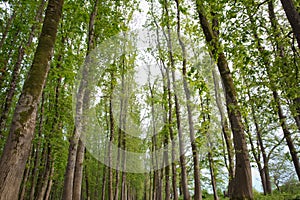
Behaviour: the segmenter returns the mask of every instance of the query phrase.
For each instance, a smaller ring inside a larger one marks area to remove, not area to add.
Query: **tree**
[[[290,24],[292,28],[294,34],[297,40],[298,46],[300,50],[300,15],[298,11],[297,11],[295,6],[293,2],[293,0],[281,0],[281,2],[287,17]]]
[[[237,95],[233,81],[232,77],[224,52],[220,49],[220,45],[218,35],[212,28],[213,27],[209,22],[206,16],[205,11],[203,5],[200,1],[196,1],[196,7],[199,17],[200,23],[206,39],[206,41],[211,49],[211,54],[216,60],[225,90],[226,98],[227,109],[232,130],[233,134],[233,138],[236,157],[236,163],[234,183],[232,196],[231,199],[253,199],[252,186],[252,180],[249,156],[248,153],[242,120],[237,99]]]
[[[196,200],[201,200],[202,198],[201,186],[200,179],[200,167],[198,151],[196,146],[195,135],[193,116],[191,105],[191,96],[190,91],[187,80],[187,59],[186,54],[187,54],[185,45],[181,38],[180,13],[179,7],[181,6],[178,0],[176,0],[177,14],[177,33],[178,41],[182,51],[182,65],[183,85],[186,98],[186,104],[188,115],[189,130],[191,147],[192,147],[194,170],[194,193],[195,191],[194,198]]]
[[[39,42],[31,68],[23,87],[22,92],[15,110],[8,138],[0,162],[0,192],[1,194],[0,199],[17,199],[19,188],[22,180],[21,178],[25,169],[25,165],[29,155],[31,143],[34,135],[34,131],[36,120],[36,115],[37,109],[45,82],[50,68],[49,63],[51,59],[54,47],[58,25],[61,16],[63,4],[63,0],[50,0],[48,4],[41,34],[39,38]]]

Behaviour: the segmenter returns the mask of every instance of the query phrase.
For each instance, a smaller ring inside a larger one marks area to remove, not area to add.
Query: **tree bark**
[[[7,140],[0,163],[0,200],[11,199],[17,199],[22,178],[22,177],[29,154],[33,136],[36,120],[36,113],[41,94],[49,71],[49,63],[51,59],[56,37],[57,29],[61,15],[63,3],[63,0],[49,0],[44,22],[37,49],[35,53],[32,65],[24,84],[20,98],[15,109],[8,139]]]
[[[280,99],[278,93],[275,91],[273,91],[273,96],[276,103],[278,116],[279,117],[279,121],[283,131],[284,135],[285,138],[290,152],[295,169],[299,182],[300,180],[300,167],[299,158],[297,154],[297,151],[295,147],[292,139],[291,134],[287,126],[286,121],[286,116],[284,116],[282,108],[280,103]]]
[[[53,180],[54,166],[54,162],[52,162],[52,164],[49,177],[48,185],[45,195],[44,200],[49,200],[51,192],[51,191],[53,184]]]
[[[212,154],[211,152],[208,153],[209,167],[211,178],[211,184],[213,189],[214,199],[215,200],[219,200],[219,198],[217,192],[216,178],[213,159]]]
[[[162,200],[161,197],[161,187],[160,177],[161,175],[159,165],[158,157],[156,153],[157,153],[157,149],[159,149],[158,142],[156,126],[155,110],[154,103],[154,87],[153,85],[152,87],[150,82],[147,83],[150,85],[148,85],[150,92],[150,96],[151,112],[151,116],[152,134],[152,154],[154,154],[154,156],[152,156],[152,162],[154,167],[155,167],[153,179],[153,189],[152,187],[153,192],[152,194],[154,200]]]
[[[35,148],[35,154],[33,170],[31,180],[31,187],[29,199],[32,200],[34,200],[34,196],[37,182],[38,173],[38,168],[40,164],[40,160],[41,142],[41,137],[43,129],[44,113],[44,91],[42,94],[40,113],[39,120],[38,137],[38,142]]]
[[[113,95],[112,95],[114,88],[113,80],[115,79],[114,76],[113,72],[111,72],[111,77],[110,90],[109,109],[110,133],[110,137],[108,147],[108,154],[109,166],[108,171],[109,176],[108,183],[108,198],[109,200],[113,200],[113,171],[111,167],[110,166],[112,166],[112,149],[113,141],[115,136],[114,135],[115,130],[114,124],[113,107],[112,108]]]
[[[86,199],[89,200],[90,200],[90,190],[89,183],[89,179],[88,172],[86,164],[84,168],[85,170],[85,181],[86,195]],[[87,156],[87,154],[84,155]],[[82,197],[81,198],[82,200]]]
[[[266,50],[265,49],[261,43],[256,28],[252,28],[253,30],[253,36],[256,41],[258,48],[258,50],[261,54],[263,59],[263,63],[266,69],[270,84],[270,89],[272,92],[273,97],[276,107],[273,111],[277,112],[279,122],[284,134],[292,159],[295,169],[297,175],[300,182],[300,167],[299,158],[291,136],[291,134],[288,128],[286,121],[286,116],[284,116],[282,108],[280,101],[280,98],[273,80],[272,77],[270,70],[270,63],[269,59],[264,56]],[[253,27],[254,27],[255,23],[253,19],[250,14],[248,14]]]
[[[98,0],[96,0],[94,5],[93,10],[90,16],[89,24],[88,37],[88,48],[86,53],[87,57],[86,62],[83,68],[82,75],[82,79],[80,83],[77,95],[76,110],[76,115],[74,132],[73,136],[70,141],[68,161],[65,176],[63,195],[64,200],[80,199],[81,197],[82,170],[83,170],[81,162],[83,162],[84,156],[84,147],[82,143],[79,140],[81,133],[84,129],[84,125],[81,119],[83,114],[85,110],[88,106],[89,96],[89,90],[87,89],[88,83],[87,78],[89,74],[88,64],[89,60],[88,55],[93,47],[95,38],[94,28],[95,20],[97,12]],[[77,176],[76,179],[76,183],[74,178],[75,172]],[[81,143],[82,145],[78,148],[79,143]],[[76,166],[77,158],[78,156],[78,162]],[[75,169],[77,165],[77,173]],[[73,190],[76,188],[76,191]],[[76,185],[75,187],[74,182]]]
[[[39,190],[37,195],[36,200],[44,200],[46,193],[50,178],[52,167],[53,163],[52,165],[51,150],[50,144],[48,144],[48,147],[44,147],[48,149],[47,152],[47,156],[45,169],[42,177],[44,178],[38,183],[42,185],[41,186]]]
[[[163,55],[160,55],[160,60],[163,66],[160,70],[163,78],[164,96],[164,101],[167,101],[164,106],[166,110],[166,114],[165,119],[168,129],[169,136],[171,140],[171,156],[172,168],[171,166],[172,174],[172,189],[173,194],[172,196],[174,200],[178,200],[177,185],[177,173],[175,160],[176,158],[176,151],[175,153],[176,146],[176,142],[174,139],[174,135],[172,126],[173,122],[172,109],[172,96],[171,87],[170,72],[169,67],[166,66],[165,61],[163,58]],[[165,186],[166,200],[170,198],[170,190],[169,177],[168,179],[170,168],[169,170],[169,166],[170,165],[166,166],[166,182]],[[161,50],[161,43],[159,35],[159,26],[154,17],[154,22],[156,26],[156,34],[158,46],[159,50]],[[168,139],[169,141],[168,136],[165,136],[165,144],[168,145]],[[165,156],[165,157],[168,161],[170,159]],[[153,16],[153,8],[151,11]]]
[[[22,188],[19,199],[22,200],[24,200],[26,195],[27,183],[30,173],[30,162],[29,164],[26,168],[25,172],[24,172]]]
[[[122,109],[122,113],[124,113],[123,119],[122,123],[121,123],[123,127],[123,132],[121,132],[122,143],[121,145],[123,150],[122,153],[122,174],[121,191],[121,200],[126,200],[124,195],[126,191],[126,180],[127,176],[126,169],[126,134],[126,128],[127,110],[128,101],[126,98],[123,103],[124,103],[124,112]]]
[[[294,34],[297,40],[298,46],[300,50],[300,15],[297,11],[295,6],[293,2],[293,0],[281,0],[282,5],[285,12],[288,20],[292,28]]]
[[[31,30],[26,46],[20,45],[18,49],[18,57],[13,69],[12,76],[10,83],[10,87],[9,87],[7,92],[3,110],[2,109],[2,113],[0,117],[0,135],[3,135],[3,133],[8,117],[9,112],[11,108],[11,106],[13,102],[13,98],[15,94],[16,88],[19,81],[18,80],[21,69],[21,64],[25,55],[25,48],[31,47],[30,46],[33,40],[37,26],[35,23],[33,26],[32,24]],[[39,7],[37,11],[37,15],[35,17],[35,21],[41,23],[43,10],[44,10],[45,2],[46,1],[42,0]]]
[[[188,115],[189,133],[190,137],[190,141],[192,149],[193,158],[194,180],[194,199],[196,200],[200,200],[202,199],[202,195],[200,179],[200,168],[199,157],[197,148],[195,140],[195,135],[193,118],[192,109],[190,104],[191,100],[191,97],[189,88],[187,80],[187,71],[186,64],[187,66],[186,50],[185,45],[182,40],[181,37],[180,28],[181,30],[180,23],[180,18],[179,1],[175,0],[177,9],[177,31],[178,41],[182,51],[182,65],[183,85],[186,98],[186,104]]]
[[[295,99],[294,97],[292,100],[293,104],[291,106],[290,104],[290,109],[294,118],[299,131],[300,131],[300,98],[298,94]],[[278,31],[278,23],[274,10],[273,0],[270,0],[268,3],[268,11],[271,24],[274,33],[277,33]],[[283,59],[285,59],[285,49],[283,45],[278,42],[281,40],[282,40],[281,34],[279,32],[278,34],[274,34],[274,37],[277,48],[278,55]],[[288,68],[287,64],[288,63],[284,62],[284,68]],[[296,70],[295,68],[296,73],[298,72],[297,68]],[[297,87],[296,85],[293,87]],[[285,89],[288,90],[289,88]],[[297,73],[296,76],[297,78]]]
[[[271,194],[272,192],[271,179],[270,181],[269,167],[267,155],[263,141],[260,126],[259,126],[257,117],[256,117],[253,103],[249,103],[251,104],[251,112],[253,119],[254,124],[255,126],[258,143],[259,146],[262,154],[263,162],[264,165],[263,170],[264,179],[263,184],[265,184],[264,191],[265,194]],[[250,91],[248,89],[248,96],[251,102],[251,100]]]
[[[105,200],[106,195],[105,197],[106,188],[107,184],[106,185],[107,181],[108,168],[105,164],[103,167],[102,178],[102,185],[101,200]],[[109,128],[109,124],[108,107],[106,102],[105,105],[105,111],[106,115],[105,118],[107,129]],[[108,156],[107,158],[106,154],[107,155],[109,150],[109,146],[107,141],[105,141],[105,154],[104,152],[105,158],[105,163],[107,163]],[[107,139],[108,137],[108,132],[106,137]]]
[[[164,142],[164,152],[163,159],[164,165],[163,163],[165,174],[165,200],[170,200],[170,167],[168,151],[169,145],[169,127],[172,125],[168,123],[168,88],[166,82],[166,75],[162,68],[161,71],[161,72],[163,80],[163,98],[162,109],[164,110],[164,114],[163,119],[164,123],[163,134],[164,132],[163,140],[164,138],[163,144]],[[165,67],[163,58],[162,60],[163,64],[164,68]]]
[[[232,142],[232,138],[230,130],[229,130],[227,118],[226,119],[224,108],[223,110],[222,100],[220,95],[219,80],[217,76],[217,71],[216,73],[215,67],[212,71],[214,83],[214,88],[215,92],[216,102],[221,118],[222,130],[223,135],[225,140],[227,153],[228,155],[228,163],[229,161],[228,168],[229,177],[228,190],[228,196],[230,197],[232,193],[234,176],[234,150]]]
[[[79,140],[78,145],[78,147],[77,151],[75,167],[73,189],[73,199],[71,200],[80,200],[81,198],[81,194],[82,188],[81,190],[82,184],[83,170],[83,166],[85,151],[85,147],[82,141],[80,140]]]
[[[245,119],[246,131],[248,135],[249,141],[251,146],[251,150],[255,161],[257,165],[259,173],[261,180],[262,185],[264,194],[267,194],[266,183],[264,172],[261,162],[260,155],[260,148],[258,145],[257,148],[255,148],[251,135],[249,128],[249,125],[247,119]]]
[[[237,95],[236,91],[232,77],[226,58],[224,54],[220,49],[219,39],[217,35],[212,31],[211,25],[207,19],[203,6],[199,0],[196,0],[196,7],[199,17],[201,26],[203,30],[207,43],[211,49],[211,53],[217,61],[218,68],[224,85],[226,97],[226,101],[229,118],[231,124],[231,128],[233,133],[233,138],[236,157],[236,161],[235,176],[233,190],[232,199],[253,199],[251,170],[249,156],[245,136],[244,129],[238,104],[237,99]]]
[[[114,200],[118,200],[119,198],[119,193],[120,171],[121,169],[123,174],[124,170],[123,166],[125,159],[120,162],[121,160],[121,149],[123,145],[125,139],[123,137],[126,131],[125,127],[126,128],[124,123],[126,122],[126,113],[124,113],[128,110],[126,109],[127,105],[125,102],[127,97],[125,93],[125,74],[124,76],[125,70],[125,59],[126,58],[122,57],[121,72],[121,88],[120,107],[119,125],[118,132],[118,151],[117,155],[116,172],[115,192],[114,196]],[[122,149],[122,160],[125,155],[123,153],[126,149]],[[124,181],[122,181],[121,186],[121,199],[122,197],[122,185]],[[122,165],[122,167],[120,170],[120,165]]]
[[[190,200],[190,194],[188,188],[187,176],[186,165],[186,161],[184,153],[184,147],[181,122],[179,101],[176,93],[177,87],[175,81],[176,81],[175,76],[175,62],[173,56],[173,52],[171,38],[171,32],[169,21],[169,15],[168,4],[167,0],[165,0],[164,3],[164,7],[166,14],[167,20],[166,18],[167,24],[167,35],[165,32],[164,34],[166,38],[167,42],[169,56],[170,62],[170,66],[167,68],[171,67],[171,77],[174,95],[175,107],[176,121],[178,134],[179,144],[180,159],[181,173],[181,183],[183,191],[184,200]]]

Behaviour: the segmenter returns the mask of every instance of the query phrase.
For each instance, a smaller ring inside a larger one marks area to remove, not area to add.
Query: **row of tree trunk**
[[[26,199],[25,194],[29,189],[29,199],[49,199],[53,184],[52,177],[55,171],[51,148],[51,136],[45,136],[45,141],[41,141],[43,129],[44,113],[44,100],[43,91],[49,70],[59,23],[62,14],[63,0],[49,0],[40,37],[33,61],[15,109],[7,140],[0,161],[0,200],[13,199]],[[221,104],[221,98],[218,94],[219,88],[216,73],[213,68],[217,105],[221,115],[222,127],[228,158],[229,187],[228,191],[231,199],[253,199],[251,169],[245,134],[248,130],[247,123],[243,122],[235,86],[224,52],[220,48],[221,44],[218,32],[218,20],[213,14],[211,22],[202,2],[196,0],[196,8],[201,26],[212,58],[216,61],[224,88],[228,118],[228,120]],[[162,4],[166,20],[166,30],[164,36],[168,44],[168,63],[161,57],[164,68],[161,69],[162,76],[167,78],[163,85],[164,97],[169,102],[163,105],[164,113],[164,121],[167,125],[167,133],[164,138],[164,146],[168,147],[169,139],[174,140],[174,131],[170,125],[176,122],[179,143],[180,163],[180,184],[177,183],[177,174],[176,163],[171,163],[171,174],[168,163],[164,169],[154,171],[150,177],[150,192],[149,199],[163,199],[163,187],[166,199],[177,199],[180,194],[187,200],[191,199],[188,183],[182,128],[182,123],[175,76],[175,64],[172,46],[169,7],[169,2],[165,0]],[[70,141],[69,154],[62,197],[64,199],[81,199],[84,170],[85,147],[80,138],[80,134],[85,130],[85,125],[80,118],[89,105],[85,103],[89,101],[89,91],[86,86],[89,70],[86,64],[82,72],[83,78],[77,94],[75,128]],[[200,176],[200,167],[198,151],[195,141],[195,133],[190,102],[191,98],[187,80],[187,62],[185,45],[181,38],[181,30],[180,1],[176,0],[177,16],[177,41],[181,47],[183,84],[188,118],[190,145],[193,153],[193,167],[194,199],[202,199]],[[135,199],[137,193],[134,187],[130,187],[126,181],[126,172],[116,171],[115,175],[111,168],[104,167],[102,181],[102,199]],[[270,63],[269,59],[263,59],[263,64],[270,80],[270,88],[275,104],[274,113],[276,113],[287,143],[297,175],[300,181],[300,164],[290,131],[286,123],[286,118],[283,113],[280,97],[269,68]],[[33,25],[26,46],[20,46],[17,61],[14,67],[10,84],[0,119],[0,137],[5,129],[21,68],[21,63],[25,55],[25,48],[31,45],[37,26]],[[268,165],[269,158],[267,154],[254,108],[251,104],[251,113],[255,126],[257,138],[263,161],[263,167],[260,163],[260,156],[254,149],[253,143],[249,137],[252,151],[259,168],[265,194],[271,193],[271,186]],[[111,163],[112,143],[118,135],[118,146],[126,150],[126,131],[120,127],[117,135],[115,133],[115,121],[112,110],[112,94],[109,99],[109,111],[110,139],[107,147],[109,163]],[[300,48],[300,17],[294,5],[292,0],[281,0],[284,9]],[[100,1],[96,0],[90,17],[88,35],[88,45],[87,55],[95,46],[95,20]],[[209,151],[208,156],[211,179],[215,199],[218,199],[212,151]],[[257,44],[258,51],[263,55],[265,50],[261,43],[250,12],[249,17],[251,21],[253,37]],[[3,45],[10,26],[15,17],[15,13],[12,13],[2,35],[0,47]],[[277,30],[272,1],[269,1],[269,13],[273,29]],[[58,77],[55,94],[56,98],[54,107],[58,109],[61,77]],[[58,118],[59,114],[57,110],[52,126],[52,132],[58,131],[61,126]],[[46,1],[41,1],[36,16],[36,21],[41,21],[42,15]],[[126,157],[119,152],[118,161],[124,160],[117,165],[117,169],[122,162],[122,169],[126,167]],[[38,119],[38,129],[39,141],[33,145],[33,141],[37,119]],[[159,148],[154,127],[153,145],[151,150],[155,151]],[[278,44],[278,55],[284,58],[284,48]],[[87,195],[89,190],[88,177],[88,170],[85,171],[86,180],[85,184]],[[114,89],[114,73],[111,72],[111,95]],[[175,157],[175,144],[172,143],[172,161]],[[120,118],[119,125],[125,126],[126,120]],[[126,109],[122,110],[123,105],[127,103],[121,100],[121,110],[126,114]],[[145,198],[147,198],[146,189],[149,183],[145,179]],[[233,136],[233,146],[229,126],[229,122]],[[169,158],[164,154],[164,162],[168,162]],[[25,165],[30,162],[34,164],[32,168]],[[27,182],[31,182],[31,188],[26,187]],[[158,161],[154,159],[154,165],[159,166]],[[64,59],[62,51],[59,59]],[[152,105],[152,115],[156,111]],[[300,114],[295,115],[296,122]],[[209,115],[202,120],[209,120]],[[248,91],[249,100],[252,96]],[[171,175],[172,187],[169,181]],[[150,91],[154,89],[149,85]],[[28,160],[30,156],[35,159]],[[42,172],[37,171],[42,167]],[[124,73],[121,80],[124,81]],[[299,99],[293,99],[295,103]],[[158,23],[154,22],[158,28]],[[41,159],[46,161],[41,163]]]

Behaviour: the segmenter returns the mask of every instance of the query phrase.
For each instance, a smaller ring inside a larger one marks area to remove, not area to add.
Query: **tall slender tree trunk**
[[[234,150],[232,142],[232,138],[231,133],[228,126],[228,123],[222,103],[221,95],[220,94],[222,90],[220,90],[219,85],[219,80],[215,68],[213,68],[212,73],[213,74],[214,86],[216,101],[216,102],[221,118],[222,132],[225,140],[227,153],[228,155],[228,163],[229,161],[228,168],[229,175],[228,192],[228,196],[230,197],[232,193],[233,188],[234,172]]]
[[[31,183],[31,187],[29,199],[32,200],[34,200],[34,196],[37,182],[38,172],[39,174],[38,168],[40,164],[40,160],[41,142],[41,137],[43,129],[44,113],[44,99],[45,101],[44,95],[44,91],[42,94],[41,104],[39,120],[38,135],[38,142],[35,149],[34,165],[32,170]]]
[[[107,176],[106,175],[108,171],[106,166],[104,166],[103,171],[102,187],[101,198],[101,200],[105,200],[105,196],[106,198],[105,194],[106,188]]]
[[[211,152],[208,152],[209,169],[210,171],[211,179],[211,183],[213,190],[214,200],[219,200],[219,198],[217,192],[216,177],[216,175],[214,167],[214,163],[213,159],[212,154]]]
[[[82,75],[82,79],[80,83],[77,95],[76,110],[76,115],[74,133],[71,139],[69,149],[68,161],[65,175],[63,195],[64,200],[81,199],[81,191],[82,173],[83,167],[82,169],[82,164],[84,157],[84,147],[83,143],[79,139],[82,131],[84,131],[84,125],[81,119],[83,113],[88,106],[87,104],[89,100],[89,91],[87,88],[88,81],[87,78],[89,74],[88,63],[90,58],[87,58],[86,62],[83,68]],[[95,20],[97,12],[98,0],[96,0],[94,5],[93,10],[90,16],[89,24],[88,37],[88,43],[87,56],[93,47],[95,38],[94,28]],[[76,180],[74,177],[76,172]],[[75,170],[77,166],[77,171]],[[76,189],[76,191],[73,190]]]
[[[85,170],[85,181],[86,195],[86,199],[89,200],[90,200],[91,196],[90,198],[90,190],[89,179],[89,175],[88,170],[86,164],[84,168]],[[84,155],[87,156],[87,154]],[[82,197],[81,198],[82,200]]]
[[[284,116],[280,101],[280,99],[278,93],[275,91],[273,91],[273,97],[275,101],[277,107],[277,111],[279,119],[280,124],[282,128],[284,135],[285,138],[291,155],[295,170],[299,181],[300,181],[300,167],[299,158],[297,154],[297,151],[294,145],[294,143],[292,139],[291,134],[286,123],[286,116]]]
[[[249,157],[244,130],[238,103],[237,99],[237,95],[233,80],[226,58],[224,54],[220,49],[219,39],[215,32],[212,30],[212,26],[209,22],[207,18],[205,13],[204,8],[200,0],[196,0],[196,7],[199,17],[200,23],[202,28],[208,45],[210,45],[211,53],[216,59],[218,67],[225,89],[227,109],[232,131],[233,133],[233,138],[236,157],[236,163],[234,183],[233,189],[233,193],[231,199],[253,199],[252,184],[252,179],[250,163]]]
[[[126,133],[126,126],[128,103],[128,99],[126,98],[123,103],[124,105],[124,110],[122,110],[123,116],[122,120],[123,120],[121,124],[122,124],[123,128],[122,137],[122,145],[121,145],[123,150],[122,153],[122,162],[121,160],[122,166],[122,174],[121,191],[121,200],[127,200],[125,199],[126,187],[126,180],[127,176],[126,169],[126,138],[127,140]],[[126,85],[122,86],[124,90],[124,94],[125,92],[125,86]],[[122,69],[125,70],[124,68]],[[124,62],[123,65],[124,66]]]
[[[113,72],[111,72],[111,79],[110,90],[109,109],[110,133],[110,137],[108,147],[108,155],[109,165],[108,172],[109,177],[108,182],[108,198],[109,200],[113,200],[113,171],[111,167],[109,166],[112,166],[112,144],[113,146],[115,128],[114,124],[113,107],[113,102],[112,104],[113,98],[113,91],[114,87],[113,80],[115,79],[114,76]]]
[[[35,23],[31,28],[31,30],[26,46],[20,45],[18,49],[18,55],[17,60],[14,66],[12,74],[12,78],[10,82],[10,86],[7,92],[3,110],[2,109],[2,113],[0,117],[0,135],[4,134],[2,133],[5,127],[10,109],[13,102],[13,98],[15,94],[16,88],[19,81],[19,76],[21,69],[21,64],[25,55],[25,49],[29,47],[30,47],[31,44],[33,40],[37,26]],[[42,19],[42,14],[45,6],[45,2],[46,1],[42,0],[41,1],[40,5],[37,11],[37,15],[35,17],[35,21],[41,23]]]
[[[251,112],[253,120],[255,126],[257,139],[258,141],[258,145],[261,151],[264,165],[262,171],[263,169],[262,176],[263,174],[262,182],[265,195],[266,194],[270,194],[272,193],[271,180],[270,181],[269,167],[267,155],[263,141],[262,136],[262,135],[258,120],[255,114],[255,111],[253,103],[251,102]],[[251,101],[251,97],[249,89],[248,91],[248,97],[250,100]],[[259,160],[258,162],[260,166],[261,165]]]
[[[55,42],[57,30],[62,10],[63,0],[49,0],[41,34],[39,38],[38,46],[34,56],[33,63],[23,86],[22,93],[16,106],[8,138],[0,162],[0,200],[13,199],[17,199],[22,178],[25,168],[26,162],[28,158],[33,137],[36,120],[36,114],[39,101],[49,70],[49,63],[51,59]]]
[[[125,102],[127,97],[127,96],[125,93],[125,74],[124,76],[125,70],[125,59],[126,58],[122,57],[121,72],[121,88],[120,107],[119,125],[118,130],[118,151],[117,156],[116,173],[115,192],[114,196],[114,200],[118,200],[119,198],[119,193],[120,171],[121,169],[123,173],[125,169],[122,168],[123,166],[120,169],[120,165],[124,165],[123,164],[123,159],[121,163],[121,149],[123,145],[123,139],[124,141],[123,135],[125,135],[125,124],[122,124],[126,122],[126,113],[123,112],[125,112],[124,109],[126,110],[125,106],[127,106]],[[122,148],[122,156],[126,156],[123,153],[126,150]],[[122,197],[122,182],[121,184],[121,199]]]
[[[164,71],[165,70],[161,68],[161,72],[163,80],[163,99],[162,108],[164,111],[163,117],[164,129],[163,127],[164,133],[163,139],[164,147],[163,162],[164,162],[163,166],[165,166],[164,169],[165,173],[164,178],[165,176],[165,200],[170,200],[170,170],[169,153],[168,155],[169,149],[169,128],[170,124],[168,124],[168,88],[166,82],[166,75]],[[161,60],[164,67],[165,67],[163,58]]]
[[[166,38],[167,42],[169,56],[170,62],[170,66],[167,68],[171,67],[171,77],[173,89],[174,96],[175,106],[176,121],[178,134],[179,144],[180,159],[181,173],[181,184],[183,191],[184,200],[190,200],[190,194],[188,189],[187,174],[186,165],[186,161],[184,153],[184,149],[183,136],[181,122],[180,109],[178,97],[176,92],[177,88],[175,76],[175,62],[173,56],[173,51],[171,39],[171,31],[169,21],[169,15],[168,4],[167,0],[165,0],[163,4],[164,6],[165,12],[167,19],[166,18],[167,24],[167,35],[165,32],[164,34]]]
[[[266,182],[264,172],[261,161],[260,154],[260,147],[258,144],[256,149],[252,138],[252,137],[247,119],[245,119],[246,131],[248,135],[250,146],[251,144],[251,151],[253,155],[255,161],[257,165],[259,173],[261,180],[262,185],[264,194],[266,194]]]
[[[53,185],[53,181],[54,167],[54,162],[52,162],[52,164],[49,177],[48,185],[45,195],[44,200],[49,200],[50,198],[51,190]]]
[[[285,60],[285,49],[283,45],[278,42],[282,39],[280,31],[279,34],[278,31],[278,23],[274,10],[273,0],[270,0],[268,3],[268,12],[272,28],[274,32],[274,33],[278,33],[278,34],[274,34],[274,39],[276,43],[278,55],[284,60]],[[290,105],[290,109],[294,118],[299,131],[300,131],[300,99],[299,95],[295,97],[297,98],[292,99],[293,105]],[[283,67],[287,67],[285,62]],[[296,73],[299,70],[295,69]]]
[[[194,199],[197,200],[201,200],[202,198],[201,186],[200,179],[200,168],[199,157],[195,139],[195,135],[193,118],[192,109],[190,104],[191,100],[191,97],[189,88],[187,80],[187,69],[186,64],[187,66],[186,50],[185,45],[182,40],[181,37],[180,28],[181,30],[180,23],[180,18],[179,1],[175,0],[177,9],[177,33],[179,44],[181,48],[182,52],[182,59],[183,59],[182,63],[183,85],[186,98],[186,104],[188,115],[189,132],[190,136],[190,141],[192,149],[193,156],[194,182]]]
[[[263,63],[266,69],[267,74],[270,82],[270,89],[272,92],[272,94],[276,107],[273,111],[277,112],[279,122],[284,134],[292,159],[295,169],[297,175],[300,182],[300,167],[299,158],[291,136],[291,134],[288,128],[286,121],[286,116],[284,116],[282,108],[280,101],[280,98],[273,80],[272,77],[270,70],[270,63],[269,59],[263,56]],[[256,41],[258,47],[258,51],[264,56],[265,50],[263,46],[260,41],[260,39],[258,35],[257,30],[254,25],[254,20],[250,14],[251,13],[248,13],[250,20],[252,24],[253,36]]]
[[[300,15],[296,9],[295,4],[294,6],[293,0],[281,0],[282,5],[287,17],[290,24],[292,28],[294,34],[297,40],[298,46],[300,50]]]
[[[173,198],[174,200],[178,200],[177,183],[177,173],[175,160],[176,156],[176,150],[175,152],[176,144],[176,143],[172,126],[173,122],[172,105],[171,83],[170,78],[170,73],[168,67],[166,68],[167,80],[168,99],[168,123],[170,138],[172,142],[172,148],[171,152],[172,160],[172,182]]]
[[[82,185],[83,169],[83,165],[85,153],[85,147],[82,141],[80,140],[79,140],[77,152],[76,159],[74,176],[73,191],[73,200],[80,200],[81,198]]]
[[[157,154],[157,150],[159,149],[158,144],[157,136],[156,123],[155,113],[154,100],[154,89],[149,80],[148,84],[149,84],[150,95],[151,101],[150,100],[151,108],[151,115],[152,135],[152,155],[153,153],[152,160],[153,166],[155,167],[153,179],[153,189],[152,187],[153,192],[152,194],[154,200],[162,200],[161,197],[160,178],[161,172],[159,168],[159,162]]]
[[[105,197],[106,192],[107,180],[108,168],[105,164],[103,167],[102,178],[102,187],[101,196],[101,200],[105,200],[106,195]],[[107,107],[108,107],[106,102],[105,105],[105,112],[106,114],[105,119],[107,127],[108,130],[109,127],[109,121],[108,112],[109,112]],[[104,153],[105,157],[105,163],[107,163],[108,156],[105,156],[107,155],[109,151],[109,147],[108,142],[105,142],[105,155]],[[106,137],[108,138],[108,133]]]
[[[47,189],[49,183],[52,167],[51,149],[51,147],[49,143],[48,146],[44,148],[46,148],[48,149],[47,152],[47,156],[45,169],[42,178],[43,176],[43,178],[39,184],[41,184],[41,188],[40,186],[36,199],[37,200],[44,200]]]
[[[175,160],[176,158],[176,142],[174,139],[174,135],[172,126],[173,122],[172,112],[172,96],[171,87],[170,72],[169,67],[167,67],[164,60],[162,55],[160,55],[160,59],[163,66],[161,69],[161,73],[163,78],[164,90],[164,100],[167,101],[164,106],[166,110],[165,123],[167,124],[169,136],[171,140],[171,162],[172,168],[171,166],[172,174],[172,189],[173,194],[172,196],[174,200],[178,200],[177,185],[177,173]],[[170,198],[170,192],[169,173],[170,169],[169,165],[167,166],[166,167],[166,182],[165,186],[166,200]],[[156,26],[156,32],[158,47],[160,51],[161,49],[161,43],[159,35],[159,27],[155,19],[154,18],[154,22]],[[165,136],[165,143],[168,147],[168,140],[169,140],[167,136]],[[166,155],[164,159],[169,160],[169,159]],[[153,12],[153,8],[151,11]]]

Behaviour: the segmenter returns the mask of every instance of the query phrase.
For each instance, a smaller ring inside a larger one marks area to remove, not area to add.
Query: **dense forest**
[[[235,200],[268,199],[300,199],[300,78],[300,2],[295,0],[238,0],[232,1],[218,0],[111,0],[29,0],[25,1],[1,0],[0,5],[0,111],[0,200],[62,200],[171,200],[230,199]]]

